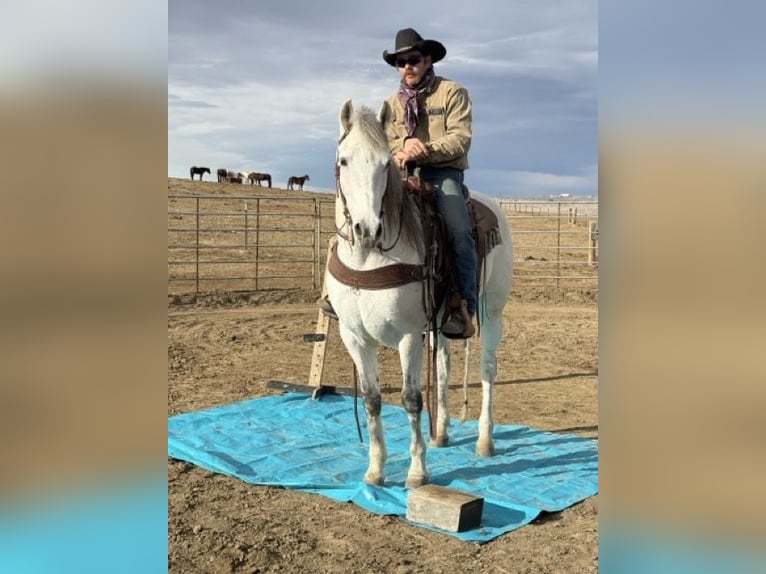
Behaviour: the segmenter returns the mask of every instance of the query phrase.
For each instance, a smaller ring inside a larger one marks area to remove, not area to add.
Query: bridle
[[[344,229],[353,230],[353,221],[350,212],[348,208],[346,196],[343,191],[340,179],[341,167],[340,160],[338,152],[336,152],[335,172],[336,184],[336,197],[340,198],[343,208],[344,224],[340,227],[336,226],[336,231],[337,235],[348,242],[351,246],[355,246],[355,241],[353,231],[345,232]],[[401,236],[403,224],[404,208],[404,201],[400,201],[399,225],[397,233],[392,244],[384,248],[380,242],[376,246],[381,253],[386,253],[396,246]],[[385,211],[384,212],[385,199],[389,193],[390,183],[390,173],[387,178],[386,188],[381,199],[381,208],[378,215],[381,221],[384,221]],[[338,141],[338,146],[345,138],[349,132],[347,130]]]

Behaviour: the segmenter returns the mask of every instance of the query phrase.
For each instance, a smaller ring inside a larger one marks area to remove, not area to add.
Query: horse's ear
[[[353,113],[353,105],[351,99],[347,99],[341,107],[339,116],[340,128],[340,135],[341,137],[349,131],[351,123],[351,117]]]
[[[381,106],[378,112],[377,117],[378,120],[385,130],[387,124],[392,120],[392,110],[388,102],[389,101],[384,101]]]

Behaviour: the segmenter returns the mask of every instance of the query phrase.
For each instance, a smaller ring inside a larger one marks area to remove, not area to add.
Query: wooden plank
[[[323,337],[319,337],[315,340],[312,355],[308,384],[312,386],[318,387],[322,385],[324,364],[327,347],[327,341],[329,333],[329,323],[330,319],[320,309],[318,312],[317,326],[316,335],[323,335]]]
[[[425,485],[411,491],[408,496],[408,503],[406,517],[410,521],[427,524],[448,531],[459,532],[479,527],[481,522],[484,499],[459,490],[436,485]]]
[[[335,394],[349,396],[355,396],[354,389],[350,387],[345,387],[330,385],[324,385],[317,387],[310,385],[279,380],[269,380],[266,385],[268,388],[286,391],[303,392],[314,395],[314,398],[317,398],[323,394]]]
[[[320,308],[318,314],[316,334],[325,336],[315,339],[308,382],[310,386],[314,386],[318,387],[322,385],[324,362],[326,354],[327,345],[327,341],[329,334],[329,324],[330,320]],[[323,284],[321,296],[323,298],[327,295],[326,272],[323,280]],[[328,246],[327,255],[327,263],[329,261],[331,250]],[[333,238],[330,242],[330,247],[332,244]]]

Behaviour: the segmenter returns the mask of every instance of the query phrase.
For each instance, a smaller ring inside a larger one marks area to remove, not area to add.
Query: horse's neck
[[[342,203],[339,199],[336,203],[336,228],[338,232],[338,255],[345,264],[352,268],[360,270],[372,269],[398,263],[415,264],[423,264],[425,255],[419,252],[399,237],[399,226],[386,224],[386,230],[380,243],[383,248],[363,248],[353,238],[353,231],[344,216]]]

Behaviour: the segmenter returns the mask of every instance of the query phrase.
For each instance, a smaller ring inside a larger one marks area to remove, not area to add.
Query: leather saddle
[[[420,215],[426,236],[426,266],[435,282],[435,288],[431,301],[434,309],[438,309],[443,301],[447,299],[448,311],[458,309],[460,305],[460,296],[452,271],[450,259],[448,255],[445,225],[436,208],[434,187],[416,175],[409,175],[402,180],[405,191],[411,194],[420,211]],[[497,217],[490,207],[470,195],[467,185],[462,188],[477,252],[477,293],[481,287],[481,272],[486,255],[496,246],[502,242]],[[450,313],[444,313],[445,319]]]

